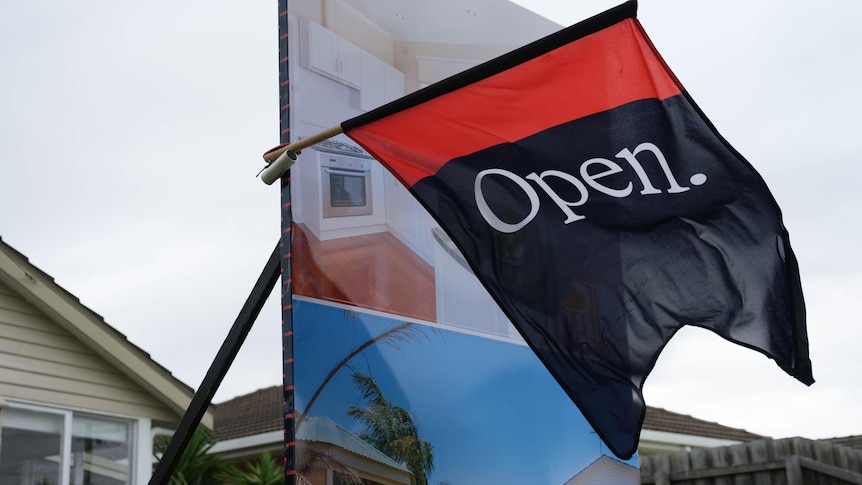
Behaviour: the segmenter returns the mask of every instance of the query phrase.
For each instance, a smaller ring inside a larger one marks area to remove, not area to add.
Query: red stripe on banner
[[[577,40],[504,71],[389,116],[349,130],[348,135],[382,161],[405,161],[392,169],[407,186],[435,173],[449,160],[500,144],[514,142],[549,128],[634,101],[655,98],[662,100],[680,94],[682,88],[658,56],[634,19],[627,19],[607,28]]]

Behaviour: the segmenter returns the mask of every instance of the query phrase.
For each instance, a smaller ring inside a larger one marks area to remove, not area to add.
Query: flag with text
[[[626,458],[635,453],[645,410],[641,386],[666,343],[683,324],[707,328],[729,340],[764,353],[787,372],[806,384],[813,382],[807,342],[804,305],[796,261],[777,204],[759,174],[717,132],[659,56],[636,18],[636,2],[630,2],[342,124],[345,133],[378,159],[419,199],[462,252],[471,268],[541,360],[616,455]]]

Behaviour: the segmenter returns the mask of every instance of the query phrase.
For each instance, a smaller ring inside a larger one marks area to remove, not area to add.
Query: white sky
[[[133,2],[44,0],[0,3],[0,236],[185,382],[197,388],[279,236],[278,190],[255,179],[262,151],[278,143],[276,2],[211,0]],[[862,169],[854,158],[862,146],[857,113],[862,110],[861,3],[836,1],[808,2],[729,0],[721,2],[641,0],[639,19],[673,70],[720,132],[762,173],[782,208],[801,268],[808,307],[811,351],[816,383],[807,389],[760,354],[732,345],[705,331],[683,330],[666,349],[644,388],[648,404],[774,437],[802,436],[814,438],[862,434],[862,378],[862,320],[858,295],[862,294],[862,261],[858,209],[862,208]],[[281,382],[278,296],[272,297],[215,400],[219,401]],[[558,0],[518,0],[521,4],[566,25],[619,3],[601,0],[562,3]]]

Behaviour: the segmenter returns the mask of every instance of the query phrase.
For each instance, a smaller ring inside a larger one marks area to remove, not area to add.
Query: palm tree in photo
[[[413,474],[418,485],[427,485],[427,474],[434,469],[433,447],[430,443],[420,438],[416,424],[411,414],[403,408],[392,404],[385,396],[373,377],[365,374],[355,373],[352,377],[367,402],[366,408],[351,406],[346,414],[363,424],[365,431],[358,436],[394,460],[405,465]]]
[[[315,403],[328,384],[342,368],[349,366],[350,361],[375,344],[387,344],[399,350],[402,344],[413,343],[420,341],[422,337],[427,337],[421,329],[412,323],[403,322],[350,349],[344,357],[334,365],[327,375],[318,386],[303,410],[297,413],[294,432],[296,434]],[[362,482],[357,472],[349,467],[340,463],[336,459],[325,452],[317,449],[311,443],[296,448],[296,465],[298,485],[305,485],[310,484],[307,478],[313,468],[328,468],[338,475],[342,483],[361,485]],[[358,323],[358,317],[354,311],[345,310],[345,321],[352,325]]]
[[[298,431],[305,417],[309,416],[309,412],[315,402],[332,378],[355,357],[371,346],[378,343],[387,344],[392,346],[397,349],[401,344],[420,341],[420,337],[426,337],[420,328],[413,325],[413,323],[403,322],[398,325],[389,329],[357,346],[347,353],[344,358],[333,367],[312,395],[303,411],[299,413],[296,422],[296,430]],[[351,312],[345,311],[345,319],[351,323],[356,319],[355,312]]]

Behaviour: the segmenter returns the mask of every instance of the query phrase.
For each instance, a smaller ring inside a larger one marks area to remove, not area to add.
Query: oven
[[[369,215],[373,214],[371,174],[371,160],[322,152],[319,152],[322,194],[322,214],[323,218]]]

